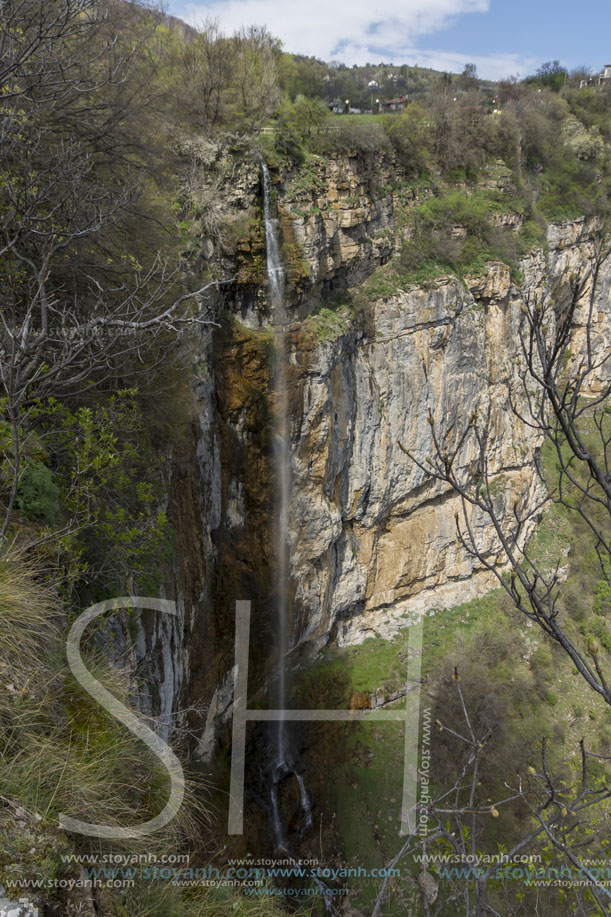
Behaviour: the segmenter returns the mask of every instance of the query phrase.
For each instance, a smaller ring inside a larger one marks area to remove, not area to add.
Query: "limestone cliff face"
[[[354,153],[312,159],[307,166],[284,178],[279,194],[279,204],[285,233],[292,234],[295,247],[300,251],[303,268],[301,277],[296,279],[301,302],[310,303],[314,295],[359,284],[377,266],[386,262],[392,253],[395,232],[394,219],[394,186],[401,172],[392,156],[379,153]]]
[[[400,238],[397,216],[398,165],[386,154],[359,154],[316,160],[274,179],[293,322],[289,342],[292,459],[291,556],[295,640],[359,642],[373,633],[388,636],[418,617],[482,594],[493,585],[491,575],[478,567],[456,539],[457,497],[446,488],[433,482],[419,466],[433,453],[431,415],[436,433],[457,440],[473,412],[490,417],[487,451],[499,507],[541,496],[532,465],[539,443],[508,407],[508,391],[518,378],[522,359],[519,335],[524,297],[551,291],[561,307],[571,275],[587,271],[597,227],[583,220],[550,227],[547,254],[537,250],[522,263],[523,281],[515,284],[506,265],[492,261],[485,275],[463,283],[443,278],[425,288],[413,286],[369,303],[365,320],[346,311],[315,315],[321,294],[355,286],[391,255]],[[260,180],[258,163],[246,160],[240,168],[226,170],[216,182],[232,231],[231,244],[204,239],[201,254],[238,276],[215,310],[222,330],[204,333],[195,368],[196,434],[185,462],[190,467],[187,498],[175,497],[175,525],[186,532],[182,555],[181,587],[186,594],[184,623],[179,639],[186,661],[174,702],[208,708],[207,722],[194,711],[189,726],[202,736],[201,753],[210,754],[232,701],[234,600],[253,600],[253,639],[272,647],[269,619],[272,509],[271,452],[273,399],[269,396],[273,351],[264,270],[265,247],[260,224]],[[593,304],[595,348],[602,355],[611,343],[609,313],[610,268],[602,271]],[[484,551],[493,545],[490,522],[474,513],[469,520]],[[461,454],[466,469],[477,455],[473,444]],[[574,343],[575,360],[586,341],[580,330]],[[265,681],[265,662],[261,662],[252,684]],[[200,556],[189,563],[189,540]]]
[[[491,586],[491,576],[475,568],[472,560],[457,541],[455,516],[461,504],[448,488],[431,481],[414,460],[424,465],[433,454],[431,416],[439,437],[452,429],[451,442],[456,442],[473,411],[484,417],[490,409],[492,430],[488,454],[491,471],[501,476],[500,501],[519,494],[526,500],[535,497],[536,484],[531,468],[536,444],[508,410],[508,386],[517,366],[519,306],[511,291],[507,268],[492,264],[485,290],[466,291],[457,280],[438,281],[431,290],[413,289],[373,303],[372,328],[368,334],[352,328],[332,342],[318,344],[306,358],[295,349],[303,374],[303,411],[294,436],[293,517],[296,521],[292,552],[302,635],[334,634],[340,643],[358,642],[375,633],[387,636],[431,609],[447,607],[470,598]],[[487,520],[475,515],[470,521],[483,548],[491,538]],[[474,442],[460,454],[464,467],[477,459]]]
[[[201,165],[202,201],[216,193],[226,227],[224,237],[203,236],[199,258],[236,280],[218,301],[213,315],[222,328],[205,333],[195,343],[194,388],[198,419],[197,441],[191,450],[192,473],[188,499],[174,501],[173,521],[178,531],[186,532],[180,580],[189,592],[182,636],[184,663],[180,687],[175,693],[175,705],[190,708],[190,730],[201,735],[200,752],[205,758],[211,754],[232,701],[234,600],[251,599],[253,606],[251,640],[271,648],[275,640],[270,632],[272,495],[271,454],[273,399],[269,390],[273,348],[266,284],[264,239],[261,229],[261,166],[251,158],[230,169],[221,151],[208,145],[191,153]],[[392,158],[367,154],[316,160],[281,176],[275,174],[276,204],[282,227],[282,252],[287,272],[287,289],[294,316],[305,317],[322,291],[357,283],[390,256],[392,246],[393,194],[390,187],[398,172]],[[297,361],[290,374],[291,412],[301,414],[301,368]],[[268,653],[258,654],[251,671],[253,685],[265,681],[265,666],[274,665]],[[193,567],[187,562],[189,537],[201,560]],[[203,718],[196,709],[201,706],[209,708]],[[192,537],[199,519],[199,536]]]
[[[524,296],[535,296],[551,290],[559,306],[568,294],[569,278],[588,269],[595,227],[580,221],[550,228],[548,256],[536,252],[523,263],[524,282],[517,287],[511,283],[508,267],[492,262],[485,277],[472,280],[467,289],[453,279],[438,280],[429,290],[414,287],[374,303],[367,333],[347,319],[334,339],[305,343],[303,331],[294,326],[293,359],[300,372],[300,410],[293,419],[293,476],[291,553],[296,594],[296,637],[334,636],[340,644],[356,643],[373,634],[388,636],[425,613],[468,600],[494,586],[493,576],[477,566],[457,540],[455,516],[462,511],[458,497],[419,468],[433,453],[431,416],[437,435],[455,443],[475,410],[480,418],[489,414],[488,462],[501,510],[517,500],[534,504],[542,494],[533,466],[538,439],[509,409],[509,389],[520,390],[518,374],[523,363],[519,338]],[[599,355],[610,352],[609,289],[611,269],[602,274],[595,297],[593,346]],[[495,545],[489,520],[475,513],[469,520],[484,553]],[[460,455],[464,470],[478,457],[473,437]],[[574,360],[585,345],[584,333],[578,330],[573,348]],[[587,295],[583,299],[584,320],[588,310]]]
[[[401,176],[400,167],[390,154],[359,152],[308,158],[307,162],[288,171],[273,173],[275,205],[280,220],[282,236],[282,255],[287,275],[288,305],[298,319],[305,317],[322,295],[356,285],[391,257],[396,236],[395,215],[396,193],[394,189]],[[265,247],[261,224],[261,176],[259,163],[248,159],[237,168],[222,173],[223,158],[216,165],[209,152],[200,178],[207,188],[199,195],[206,200],[214,193],[223,202],[217,205],[225,221],[225,235],[215,245],[211,237],[203,237],[201,254],[222,269],[226,276],[237,276],[229,296],[232,312],[246,326],[255,329],[264,327],[269,321],[269,307],[266,294]],[[221,172],[215,179],[215,168]]]

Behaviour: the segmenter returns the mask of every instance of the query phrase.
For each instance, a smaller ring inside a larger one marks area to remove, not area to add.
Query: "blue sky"
[[[544,61],[557,59],[570,68],[586,64],[598,69],[611,61],[611,5],[608,0],[569,1],[565,0],[397,0],[214,0],[167,0],[167,11],[195,23],[209,17],[218,18],[228,32],[247,24],[266,25],[271,32],[281,38],[287,51],[315,55],[326,60],[337,59],[347,64],[371,62],[417,63],[438,69],[460,71],[466,62],[475,62],[482,77],[494,78],[532,72]]]

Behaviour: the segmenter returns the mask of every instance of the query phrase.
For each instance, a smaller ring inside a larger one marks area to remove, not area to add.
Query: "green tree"
[[[527,81],[537,85],[546,87],[558,93],[568,80],[568,71],[562,66],[558,60],[546,62],[539,67],[534,77],[529,77]]]
[[[409,104],[399,116],[389,118],[385,125],[389,137],[400,158],[401,163],[409,174],[416,175],[430,167],[433,142],[428,113],[424,106],[416,102]]]

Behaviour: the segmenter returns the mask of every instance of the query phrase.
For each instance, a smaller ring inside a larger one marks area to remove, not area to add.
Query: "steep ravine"
[[[297,635],[319,646],[330,640],[348,646],[375,634],[387,637],[424,614],[465,601],[490,589],[491,579],[456,542],[455,513],[460,509],[454,494],[430,482],[405,451],[424,461],[432,452],[430,414],[441,434],[456,421],[456,436],[471,411],[490,412],[489,463],[498,481],[499,502],[536,497],[532,463],[539,443],[508,409],[508,390],[521,368],[519,333],[524,298],[552,289],[559,304],[567,294],[569,276],[587,270],[597,225],[583,220],[550,226],[547,251],[534,251],[521,265],[522,281],[514,283],[506,266],[491,261],[484,276],[460,282],[449,277],[372,300],[361,316],[339,306],[335,314],[314,315],[321,296],[353,287],[391,257],[400,233],[396,220],[401,171],[391,156],[375,154],[338,155],[315,162],[305,171],[274,175],[287,277],[287,307],[293,319],[288,337],[291,447],[290,570]],[[174,472],[171,509],[178,536],[180,589],[185,604],[184,630],[172,639],[183,655],[181,677],[174,680],[174,708],[191,708],[188,721],[202,757],[209,761],[218,741],[227,744],[232,696],[234,602],[248,597],[253,603],[250,690],[255,696],[272,673],[275,661],[257,650],[272,645],[270,584],[272,495],[270,371],[272,347],[264,272],[260,171],[256,162],[244,161],[226,182],[226,211],[239,229],[231,249],[202,239],[202,255],[238,276],[229,291],[219,296],[217,313],[222,329],[203,333],[196,353],[194,426]],[[595,345],[601,353],[611,338],[608,302],[611,268],[602,270],[595,303]],[[483,550],[492,541],[488,521],[475,515],[471,521]]]
[[[429,411],[442,433],[450,423],[466,421],[467,411],[491,412],[489,455],[492,472],[499,475],[499,500],[534,499],[533,456],[538,443],[507,407],[509,386],[516,383],[521,365],[519,334],[524,296],[541,295],[549,286],[560,303],[567,294],[569,275],[587,270],[596,226],[583,221],[550,226],[547,253],[535,251],[522,263],[522,283],[512,283],[509,269],[497,261],[489,264],[486,276],[463,283],[447,277],[424,288],[415,286],[372,302],[366,320],[340,308],[332,321],[302,320],[307,288],[311,308],[325,283],[337,289],[351,285],[359,271],[381,264],[390,256],[397,233],[393,218],[397,192],[386,190],[399,172],[391,158],[369,155],[315,164],[300,182],[291,174],[278,187],[278,208],[300,243],[303,277],[289,292],[295,316],[290,338],[292,426],[291,568],[301,635],[355,644],[372,632],[387,636],[415,616],[458,603],[488,590],[492,581],[455,542],[456,497],[429,482],[403,449],[424,462],[432,450]],[[609,332],[607,318],[608,272],[603,272],[598,291],[601,348]],[[255,310],[239,316],[245,324],[265,326],[265,316]],[[485,519],[472,519],[484,547],[490,538]]]

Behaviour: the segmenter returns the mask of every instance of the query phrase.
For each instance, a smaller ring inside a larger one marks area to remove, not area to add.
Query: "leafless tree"
[[[426,832],[420,839],[411,835],[386,868],[389,872],[404,858],[419,851],[422,855],[423,870],[420,882],[424,915],[428,917],[445,914],[450,903],[463,907],[466,917],[500,916],[490,901],[493,882],[497,899],[506,885],[515,884],[503,875],[503,867],[510,866],[517,855],[536,851],[541,841],[550,843],[556,854],[570,863],[575,875],[582,878],[601,913],[607,913],[611,902],[611,890],[600,878],[600,872],[588,866],[586,857],[603,849],[597,846],[606,835],[606,824],[594,829],[587,821],[590,811],[601,807],[611,796],[611,788],[604,782],[593,780],[590,766],[593,759],[608,760],[587,750],[584,740],[580,741],[581,769],[579,781],[572,786],[555,775],[548,761],[548,741],[542,738],[539,770],[531,766],[526,773],[505,779],[506,795],[494,801],[482,798],[485,791],[480,780],[483,763],[490,743],[494,736],[494,726],[488,726],[479,731],[474,725],[461,686],[459,673],[455,668],[453,680],[460,702],[464,723],[453,728],[437,720],[435,725],[465,751],[464,762],[453,783],[433,799],[417,804],[417,816],[426,818]],[[522,837],[510,843],[499,861],[477,865],[487,822],[498,817],[503,807],[520,805],[528,813],[531,827]],[[427,865],[449,861],[456,865],[443,873],[447,890],[437,901],[438,891],[433,875],[427,872]],[[380,888],[371,917],[380,917],[383,905],[391,890],[388,876]],[[581,914],[586,914],[587,898],[585,888],[575,883],[573,890]],[[579,830],[585,826],[591,830],[586,841]]]
[[[221,122],[224,114],[226,88],[231,84],[235,62],[235,57],[230,39],[225,36],[217,20],[207,19],[198,26],[198,34],[192,41],[180,43],[175,52],[175,58],[172,65],[175,76],[175,85],[172,90],[178,105],[188,113],[188,117],[197,119],[198,125],[205,130],[212,130]]]
[[[279,42],[265,28],[251,26],[240,30],[232,38],[235,51],[234,98],[234,106],[244,127],[250,130],[261,128],[276,108],[280,100],[278,85],[277,67],[280,50]]]
[[[520,342],[522,361],[517,384],[509,394],[514,415],[528,427],[539,442],[552,447],[556,470],[554,480],[547,480],[541,460],[536,461],[533,469],[547,489],[546,497],[535,503],[517,498],[509,508],[495,485],[489,464],[491,415],[481,416],[475,411],[442,427],[430,416],[434,453],[426,465],[411,457],[427,475],[450,486],[461,498],[462,518],[456,517],[457,539],[482,567],[494,575],[519,610],[562,647],[586,682],[607,704],[611,703],[611,689],[605,669],[605,649],[592,639],[579,643],[561,614],[562,577],[560,559],[551,570],[538,561],[526,537],[548,503],[555,502],[582,520],[598,555],[603,580],[611,585],[611,416],[611,355],[595,325],[601,293],[601,271],[611,253],[604,231],[595,239],[589,263],[578,276],[571,276],[565,284],[550,281],[542,293],[528,293],[523,303]],[[470,520],[469,508],[474,508],[489,519],[494,538],[484,551],[476,536]],[[477,457],[470,464],[463,458],[469,452]]]
[[[32,408],[50,397],[63,398],[99,381],[121,360],[141,356],[163,335],[176,335],[187,327],[209,323],[204,295],[215,285],[213,281],[187,293],[182,290],[179,268],[153,248],[124,252],[130,245],[129,220],[133,218],[141,190],[140,172],[122,151],[109,156],[118,135],[112,128],[126,115],[122,88],[128,77],[132,48],[122,56],[96,0],[25,0],[2,5],[3,65],[7,90],[0,100],[0,206],[3,214],[0,235],[0,402],[10,429],[10,445],[4,445],[4,460],[10,479],[0,537],[5,536],[12,517],[22,469],[20,455],[31,424]]]

